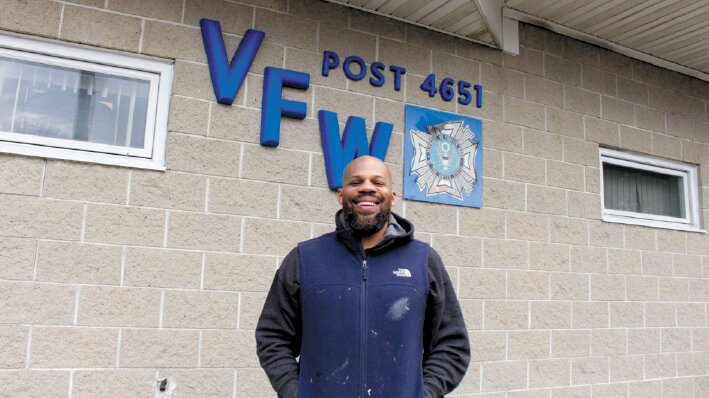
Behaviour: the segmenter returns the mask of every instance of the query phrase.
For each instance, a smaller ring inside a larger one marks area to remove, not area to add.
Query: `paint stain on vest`
[[[389,308],[386,314],[387,318],[394,321],[402,319],[405,315],[410,309],[409,302],[409,297],[403,297],[394,302]]]

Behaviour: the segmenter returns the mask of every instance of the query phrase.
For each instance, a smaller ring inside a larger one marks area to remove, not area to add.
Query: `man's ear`
[[[396,192],[392,192],[392,204],[391,202],[392,207],[396,205],[396,199],[397,197]]]
[[[343,202],[342,188],[338,188],[337,192],[338,202],[341,206]]]

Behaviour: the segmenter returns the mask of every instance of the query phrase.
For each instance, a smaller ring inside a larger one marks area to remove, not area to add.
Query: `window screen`
[[[648,171],[608,164],[604,164],[603,168],[604,186],[604,203],[606,208],[617,210],[681,218],[685,217],[683,185],[682,178],[678,176],[661,174]]]

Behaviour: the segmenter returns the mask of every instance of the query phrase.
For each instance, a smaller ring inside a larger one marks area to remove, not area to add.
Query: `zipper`
[[[367,390],[366,363],[367,357],[366,353],[367,329],[366,311],[367,307],[366,293],[367,271],[368,270],[366,257],[362,261],[362,267],[361,296],[360,319],[362,320],[360,334],[361,332],[360,341],[360,378],[361,382],[360,386],[361,390],[361,397],[367,397]]]

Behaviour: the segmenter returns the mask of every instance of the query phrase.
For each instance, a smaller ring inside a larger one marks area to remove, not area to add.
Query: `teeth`
[[[373,206],[376,204],[373,202],[359,202],[358,205],[365,206]]]

